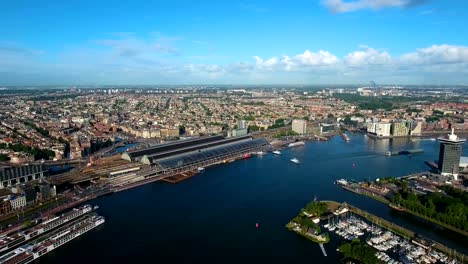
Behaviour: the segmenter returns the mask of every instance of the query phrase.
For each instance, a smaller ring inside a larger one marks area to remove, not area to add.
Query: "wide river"
[[[176,184],[157,182],[97,199],[91,202],[100,206],[99,213],[106,217],[106,223],[41,258],[40,263],[227,263],[338,263],[335,242],[325,245],[329,257],[324,257],[318,245],[288,231],[284,226],[305,204],[314,199],[344,201],[409,228],[421,234],[468,254],[468,239],[464,237],[392,211],[386,206],[374,200],[345,191],[333,183],[340,178],[359,180],[390,176],[400,176],[429,169],[423,161],[438,159],[438,141],[401,139],[393,140],[373,140],[361,134],[352,134],[350,142],[345,142],[340,136],[325,142],[310,142],[304,146],[283,150],[281,157],[272,154],[208,168],[205,172],[190,179]],[[402,156],[388,157],[384,155],[387,150],[400,150],[407,148],[423,148],[425,152],[412,157]],[[298,165],[289,161],[294,156],[302,162]],[[463,152],[467,155],[468,149],[465,145]]]

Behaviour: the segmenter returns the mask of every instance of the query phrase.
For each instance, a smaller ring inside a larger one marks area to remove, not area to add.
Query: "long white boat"
[[[57,232],[51,235],[44,240],[39,239],[30,245],[25,245],[0,257],[0,264],[24,264],[29,263],[35,260],[72,240],[104,223],[105,221],[104,217],[93,214],[77,221],[66,228],[62,228]]]
[[[281,155],[281,152],[278,150],[273,151],[272,153],[277,155]]]
[[[74,208],[74,209],[66,213],[43,222],[28,229],[23,231],[10,234],[0,238],[0,252],[8,251],[40,235],[58,227],[66,223],[79,217],[92,211],[94,209],[89,205],[85,205],[78,208]]]

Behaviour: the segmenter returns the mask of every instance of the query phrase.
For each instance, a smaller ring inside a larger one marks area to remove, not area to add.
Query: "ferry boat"
[[[262,151],[258,151],[257,153],[256,151],[256,154],[261,156],[262,155],[266,154],[266,153]]]
[[[204,167],[198,167],[198,172],[202,172],[206,169]]]
[[[292,158],[290,161],[294,163],[298,164],[301,162],[296,158]]]
[[[32,245],[25,245],[0,257],[0,263],[17,264],[24,264],[29,263],[35,260],[72,240],[104,223],[105,221],[104,217],[94,214],[77,221],[71,225],[64,228],[43,239],[36,240]]]
[[[393,209],[394,209],[398,211],[402,211],[401,212],[405,211],[405,208],[401,206],[393,204],[389,204],[388,206]]]
[[[71,211],[43,222],[28,229],[4,236],[0,238],[0,252],[2,252],[13,249],[20,245],[25,243],[29,240],[49,231],[54,229],[66,223],[79,217],[92,211],[94,209],[89,205],[85,205],[78,208],[75,208]]]
[[[341,133],[341,137],[346,141],[349,141],[350,139],[347,134],[343,133]]]
[[[289,147],[304,146],[305,144],[306,143],[302,141],[299,141],[295,142],[288,144],[288,148]]]
[[[342,179],[338,180],[334,183],[341,185],[348,185],[348,182],[346,180]]]
[[[273,151],[272,153],[277,155],[281,155],[281,152],[278,150]]]

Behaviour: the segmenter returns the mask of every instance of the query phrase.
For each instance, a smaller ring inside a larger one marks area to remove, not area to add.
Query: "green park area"
[[[330,239],[328,233],[321,233],[321,229],[317,223],[313,221],[328,211],[327,203],[323,202],[314,201],[309,203],[305,207],[301,209],[300,213],[289,222],[286,226],[290,231],[293,231],[302,236],[314,242],[319,243],[327,243]]]
[[[375,254],[377,251],[373,248],[361,242],[358,238],[349,243],[345,243],[338,247],[338,251],[344,256],[343,263],[357,263],[355,262],[366,264],[378,264],[383,262],[378,259]]]

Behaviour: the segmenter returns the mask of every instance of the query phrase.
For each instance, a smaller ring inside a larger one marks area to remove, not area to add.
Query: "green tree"
[[[9,161],[10,159],[8,155],[4,154],[0,154],[0,161]]]

